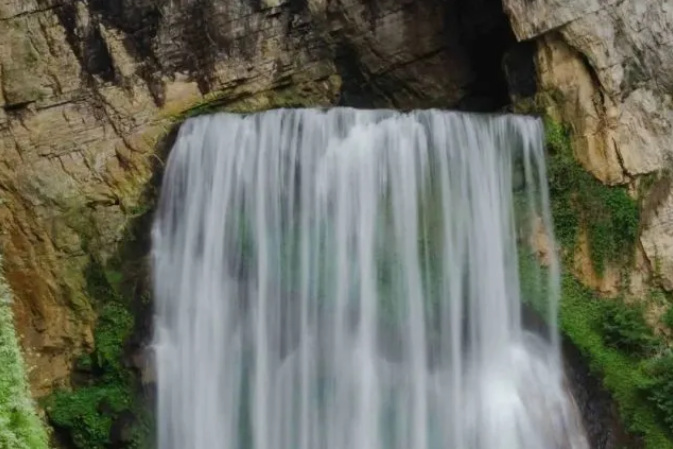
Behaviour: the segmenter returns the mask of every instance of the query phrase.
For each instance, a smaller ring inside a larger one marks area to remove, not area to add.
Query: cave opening
[[[458,109],[477,112],[491,112],[500,110],[510,103],[510,91],[503,63],[507,52],[518,45],[500,0],[457,0],[455,7],[456,19],[446,18],[445,23],[457,23],[459,31],[459,40],[466,52],[472,73],[472,81],[468,87],[468,93],[458,105]]]
[[[435,78],[424,85],[441,84],[439,77],[454,77],[455,87],[462,91],[458,98],[436,98],[420,89],[410,94],[414,99],[406,104],[400,104],[399,97],[409,88],[408,79],[396,79],[391,70],[380,73],[372,73],[355,46],[347,40],[337,40],[334,57],[337,68],[343,82],[339,105],[360,108],[371,108],[392,107],[397,109],[426,108],[456,109],[460,111],[485,113],[504,111],[517,99],[530,97],[536,93],[537,85],[534,57],[535,45],[533,41],[517,42],[501,0],[426,0],[422,6],[401,0],[398,7],[409,10],[413,16],[421,6],[441,15],[441,29],[435,32],[440,33],[443,47],[435,50],[444,54],[443,61],[445,72],[440,75],[432,74]],[[371,13],[366,16],[374,30],[377,26],[377,21],[386,20]]]

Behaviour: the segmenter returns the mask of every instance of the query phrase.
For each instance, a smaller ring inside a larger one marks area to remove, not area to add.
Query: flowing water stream
[[[544,306],[553,330],[549,335],[535,335],[522,327],[519,255],[541,223],[553,244],[540,120],[525,117],[472,115],[431,110],[407,113],[339,108],[328,110],[277,110],[245,116],[224,114],[189,119],[182,127],[167,164],[153,235],[155,290],[157,314],[155,342],[158,376],[159,449],[586,449],[578,412],[564,382],[555,322],[560,267],[552,251],[547,256],[548,270],[530,273],[549,296],[533,299]]]

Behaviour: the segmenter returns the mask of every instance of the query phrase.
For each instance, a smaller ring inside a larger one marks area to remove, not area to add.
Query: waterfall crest
[[[277,110],[245,116],[222,114],[191,119],[183,124],[167,165],[153,233],[158,389],[159,448],[170,449],[586,449],[581,422],[564,382],[555,324],[560,270],[553,250],[546,255],[548,270],[535,274],[552,329],[542,336],[523,329],[519,254],[541,227],[547,230],[545,238],[553,245],[541,122],[537,119],[513,116],[487,116],[430,110],[405,113],[338,108],[329,110]]]

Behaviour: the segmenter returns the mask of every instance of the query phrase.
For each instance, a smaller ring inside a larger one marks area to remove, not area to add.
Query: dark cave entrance
[[[537,87],[534,59],[535,43],[531,41],[517,42],[500,0],[425,0],[424,5],[442,15],[443,28],[441,33],[446,45],[444,49],[450,56],[457,55],[470,73],[465,85],[461,86],[465,92],[458,102],[435,102],[433,98],[418,97],[413,103],[413,108],[435,107],[470,112],[497,112],[507,110],[513,99],[530,97],[535,94]],[[362,63],[356,48],[345,42],[339,42],[336,47],[335,61],[343,82],[339,105],[360,108],[385,108],[408,109],[405,105],[398,105],[394,98],[395,90],[405,90],[404,81],[397,82],[386,74],[371,74]],[[401,8],[414,8],[410,3],[401,0]],[[384,8],[369,8],[375,10]]]
[[[459,37],[461,43],[466,50],[473,73],[473,80],[469,89],[469,93],[458,105],[458,110],[478,112],[493,112],[502,110],[510,104],[513,97],[528,97],[536,92],[536,77],[534,59],[535,44],[531,42],[517,42],[508,18],[503,9],[502,0],[457,0],[455,8],[458,15]]]

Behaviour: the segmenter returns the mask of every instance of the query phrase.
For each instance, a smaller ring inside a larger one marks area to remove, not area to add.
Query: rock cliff
[[[129,284],[134,296],[144,272],[146,241],[128,258],[129,237],[146,238],[155,175],[161,171],[163,144],[174,125],[190,115],[221,108],[243,112],[273,107],[340,105],[401,108],[434,107],[496,111],[512,100],[535,97],[549,116],[570,126],[574,155],[584,168],[606,185],[619,185],[644,203],[634,265],[629,275],[631,291],[642,294],[651,278],[673,291],[673,193],[669,171],[673,142],[673,52],[673,10],[664,0],[615,1],[579,0],[262,0],[0,0],[0,195],[0,245],[6,278],[15,294],[14,321],[23,348],[33,395],[39,399],[58,387],[69,387],[77,358],[93,350],[95,326],[103,300],[98,284]],[[575,270],[593,289],[616,294],[624,273],[610,266],[599,276],[588,262],[587,250],[576,252]],[[144,237],[134,227],[141,222]]]
[[[478,75],[482,69],[474,64],[468,50],[499,23],[473,20],[476,10],[446,1],[274,0],[123,0],[118,2],[61,0],[0,1],[0,199],[0,246],[5,258],[6,278],[18,297],[14,307],[16,326],[25,351],[34,395],[43,397],[56,385],[67,385],[74,357],[93,346],[92,326],[95,320],[95,303],[83,274],[92,262],[105,264],[115,252],[129,220],[144,210],[141,194],[151,175],[158,139],[186,114],[215,105],[246,111],[275,106],[327,105],[337,103],[382,105],[406,108],[431,105],[454,107],[471,98],[469,94],[491,88]]]
[[[673,84],[673,53],[669,50],[673,39],[673,10],[667,2],[659,0],[625,1],[610,1],[504,0],[504,6],[511,20],[513,30],[519,40],[533,40],[537,43],[536,62],[540,90],[548,93],[548,112],[573,127],[575,154],[585,168],[606,184],[629,184],[634,187],[639,176],[670,170],[673,151],[673,104],[671,95]],[[639,250],[652,271],[657,271],[665,288],[673,289],[673,223],[670,218],[673,213],[673,193],[665,176],[648,202],[648,210],[643,219]],[[611,286],[609,279],[600,287],[615,291],[614,275]]]

